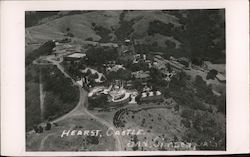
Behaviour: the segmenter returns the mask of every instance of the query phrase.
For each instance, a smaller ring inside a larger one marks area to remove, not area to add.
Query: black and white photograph
[[[1,90],[0,105],[0,152],[2,156],[154,156],[177,155],[217,155],[242,154],[250,152],[250,143],[249,139],[250,127],[250,96],[249,13],[249,0],[243,0],[132,0],[35,0],[11,1],[5,0],[0,2],[0,84]]]
[[[98,10],[66,11],[25,11],[25,101],[26,151],[167,151],[226,150],[226,74],[225,23],[225,9],[203,9],[183,10]]]

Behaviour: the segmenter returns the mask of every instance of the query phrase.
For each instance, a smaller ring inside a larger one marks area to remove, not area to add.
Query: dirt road
[[[69,118],[79,114],[87,115],[92,118],[96,120],[98,122],[102,124],[108,128],[113,128],[114,132],[115,131],[119,130],[117,129],[111,124],[103,119],[100,118],[96,116],[87,110],[88,100],[87,96],[87,92],[72,78],[66,73],[64,69],[60,64],[60,62],[63,60],[57,61],[53,59],[53,56],[48,56],[44,58],[44,59],[48,61],[52,64],[57,66],[57,67],[65,76],[66,77],[70,78],[73,84],[78,86],[80,96],[78,104],[76,105],[74,109],[62,116],[52,121],[52,123],[56,123],[61,121],[67,118]],[[121,136],[113,135],[116,141],[116,150],[118,151],[122,151],[124,147],[123,146]],[[42,144],[47,140],[47,136],[46,138],[42,140]],[[40,65],[39,64],[39,63],[35,61],[32,63]],[[43,63],[42,65],[44,65]]]

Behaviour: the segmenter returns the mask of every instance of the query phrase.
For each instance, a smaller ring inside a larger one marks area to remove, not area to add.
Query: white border
[[[43,156],[47,155],[54,156],[83,156],[81,155],[94,156],[98,155],[107,156],[140,155],[167,155],[202,154],[249,153],[249,62],[249,39],[248,35],[249,23],[249,5],[247,0],[222,0],[182,1],[107,1],[58,1],[1,1],[0,11],[1,21],[1,80],[1,155]],[[25,152],[25,128],[24,124],[25,116],[24,91],[25,87],[24,80],[24,48],[25,40],[24,17],[24,11],[31,10],[111,10],[134,9],[196,9],[201,8],[205,9],[214,8],[226,8],[226,54],[227,60],[226,64],[227,72],[227,151],[176,151],[128,152],[130,151],[116,152]]]

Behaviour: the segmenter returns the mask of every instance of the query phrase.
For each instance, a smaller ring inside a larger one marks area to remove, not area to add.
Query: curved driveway
[[[53,60],[53,56],[48,56],[44,58],[44,59],[48,61],[52,64],[57,66],[57,67],[65,76],[66,77],[70,78],[73,84],[78,86],[80,94],[79,102],[78,103],[75,107],[74,109],[62,116],[52,121],[52,123],[56,123],[65,119],[81,113],[82,114],[89,115],[87,116],[91,117],[105,126],[109,128],[113,128],[114,131],[119,131],[114,126],[105,120],[98,117],[93,114],[86,109],[88,108],[86,108],[88,104],[87,100],[88,100],[87,96],[87,92],[73,79],[66,73],[64,69],[60,64],[60,63],[62,60],[59,61]],[[115,137],[116,143],[116,150],[121,151],[123,150],[123,146],[121,136],[115,135],[113,134],[114,139]],[[39,63],[35,61],[32,63],[40,65],[39,64]],[[41,65],[46,65],[44,64],[42,63]],[[43,141],[44,144],[44,142],[47,138]],[[47,65],[49,64],[45,64]]]

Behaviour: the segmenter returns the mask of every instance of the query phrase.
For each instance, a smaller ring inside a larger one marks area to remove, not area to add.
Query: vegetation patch
[[[45,119],[54,119],[68,112],[73,109],[76,105],[79,99],[79,91],[77,86],[74,86],[70,78],[66,78],[63,73],[53,66],[44,66],[42,69],[42,84],[43,82],[45,92],[49,92],[50,93],[45,96],[44,106],[45,104]]]

